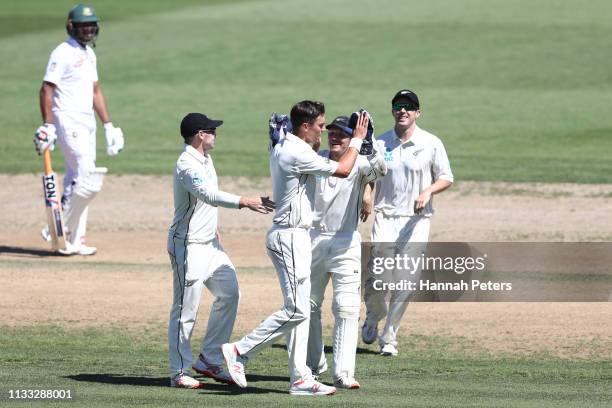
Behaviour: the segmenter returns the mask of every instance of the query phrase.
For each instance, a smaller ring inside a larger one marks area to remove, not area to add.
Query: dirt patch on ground
[[[50,256],[47,245],[40,240],[39,232],[45,221],[39,175],[6,176],[0,174],[2,211],[0,215],[0,325],[21,326],[52,324],[71,326],[114,326],[135,328],[165,325],[170,304],[171,276],[165,246],[167,228],[172,218],[171,181],[169,177],[137,176],[110,176],[90,210],[88,241],[99,248],[99,254],[91,258]],[[437,213],[434,218],[431,237],[435,241],[612,241],[612,185],[493,183],[464,182],[435,198]],[[403,327],[404,334],[443,336],[490,350],[517,353],[543,352],[566,357],[611,358],[612,328],[609,324],[612,303],[599,303],[416,303],[410,306]],[[221,209],[220,224],[223,245],[238,268],[243,296],[235,332],[242,335],[277,308],[281,301],[277,282],[265,253],[264,237],[272,217],[247,212]],[[270,194],[270,184],[268,179],[221,178],[220,185],[226,190],[247,195]],[[200,315],[202,320],[210,303],[210,296],[204,295]],[[364,238],[368,238],[371,220],[360,227]],[[326,307],[327,328],[331,327],[331,315]]]

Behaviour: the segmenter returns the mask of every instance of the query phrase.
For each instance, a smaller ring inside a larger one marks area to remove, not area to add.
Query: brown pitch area
[[[2,211],[0,217],[0,326],[24,326],[55,324],[70,327],[125,327],[136,330],[146,327],[163,327],[167,323],[172,283],[171,271],[165,247],[166,233],[172,217],[171,178],[156,176],[108,176],[103,190],[90,207],[88,244],[98,247],[99,253],[92,257],[58,257],[49,255],[50,244],[43,242],[39,233],[45,222],[40,176],[36,175],[0,175]],[[612,185],[593,185],[462,182],[435,198],[436,214],[433,219],[431,237],[435,241],[612,241]],[[402,336],[419,335],[447,338],[451,347],[520,353],[546,353],[564,357],[606,359],[612,354],[612,302],[602,303],[415,303],[410,305],[403,321]],[[281,305],[280,290],[265,251],[264,238],[272,217],[241,210],[220,209],[220,226],[222,243],[237,268],[242,294],[235,334],[242,335]],[[269,179],[221,178],[219,186],[226,191],[248,195],[271,194]],[[211,297],[205,290],[195,335],[198,340],[203,329]],[[333,323],[327,291],[324,319],[328,334]],[[360,228],[365,240],[369,237],[370,220]]]

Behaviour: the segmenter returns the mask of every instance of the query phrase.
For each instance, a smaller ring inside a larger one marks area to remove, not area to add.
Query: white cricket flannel
[[[422,191],[439,179],[450,181],[454,180],[450,165],[443,143],[439,138],[417,126],[409,140],[403,144],[396,134],[393,128],[377,138],[378,148],[382,153],[388,169],[387,175],[376,182],[375,205],[375,211],[380,212],[387,216],[409,216],[414,215],[414,203]],[[433,197],[424,208],[422,215],[427,216],[433,216]]]
[[[174,219],[169,231],[169,240],[183,240],[187,243],[205,243],[215,238],[217,230],[218,218],[218,206],[233,208],[239,208],[239,196],[218,190],[218,181],[212,158],[208,155],[204,156],[190,145],[186,145],[184,152],[179,156],[173,178],[174,210]]]
[[[315,185],[314,176],[320,176],[327,177],[332,175],[337,171],[338,163],[322,157],[317,154],[308,143],[288,132],[270,152],[270,170],[273,186],[273,198],[276,203],[276,212],[272,223],[276,225],[292,228],[300,228],[309,229],[312,225],[312,207]]]
[[[314,218],[313,227],[322,232],[353,232],[357,230],[362,203],[364,187],[367,183],[377,180],[386,174],[386,166],[381,153],[374,150],[373,154],[367,157],[360,154],[353,168],[347,178],[330,177],[326,178],[316,177],[316,184],[314,206]],[[323,157],[329,157],[329,151],[325,150],[318,153]]]
[[[53,112],[60,112],[64,111],[93,114],[93,98],[94,82],[98,82],[98,77],[96,65],[96,57],[92,48],[88,46],[84,48],[74,38],[69,38],[53,50],[50,56],[43,81],[49,82],[56,85],[53,95]]]

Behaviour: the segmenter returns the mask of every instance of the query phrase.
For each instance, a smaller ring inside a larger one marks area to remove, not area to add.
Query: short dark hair
[[[325,107],[323,103],[316,101],[305,100],[295,104],[292,108],[290,114],[290,118],[292,125],[293,129],[297,132],[300,126],[304,123],[308,123],[312,124],[319,116],[325,114]]]

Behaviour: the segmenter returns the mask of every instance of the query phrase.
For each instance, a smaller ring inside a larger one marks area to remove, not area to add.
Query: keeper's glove
[[[368,125],[366,136],[363,141],[359,154],[362,155],[371,155],[373,151],[374,122],[370,114],[363,108],[358,111],[352,113],[349,119],[349,126],[353,131],[356,127],[357,123],[359,117],[362,112],[366,113],[369,120]]]
[[[269,121],[269,128],[270,148],[272,149],[277,144],[281,137],[292,131],[292,125],[290,120],[287,115],[279,114],[275,112],[271,114]]]

